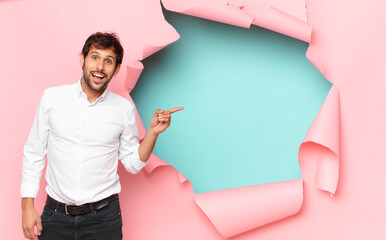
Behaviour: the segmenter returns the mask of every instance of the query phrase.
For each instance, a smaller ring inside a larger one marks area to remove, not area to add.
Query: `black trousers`
[[[41,217],[43,230],[39,240],[122,240],[122,220],[119,199],[116,199],[107,206],[98,210],[93,210],[87,214],[74,216],[68,215],[55,209],[45,206]]]

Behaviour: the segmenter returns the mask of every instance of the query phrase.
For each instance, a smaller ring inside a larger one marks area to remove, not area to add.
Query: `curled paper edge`
[[[254,10],[240,2],[231,3],[227,5],[219,2],[198,2],[182,4],[181,2],[177,4],[172,0],[163,0],[163,5],[167,10],[193,16],[232,25],[247,28],[252,24],[304,41],[310,43],[312,34],[312,28],[310,24],[279,9],[272,6],[268,7],[263,13],[255,13]]]
[[[179,35],[177,33],[178,37],[177,36],[170,41],[170,42],[158,44],[151,44],[153,45],[148,44],[144,46],[143,45],[142,51],[142,55],[140,60],[142,60],[157,52],[162,49],[166,47],[172,43],[178,40],[179,39]]]
[[[241,27],[245,28],[249,28],[255,18],[238,8],[224,4],[220,4],[219,2],[205,2],[193,4],[187,4],[182,8],[176,4],[172,1],[168,0],[163,0],[162,2],[167,10],[183,14],[197,17],[201,18],[215,21],[227,24]]]
[[[138,81],[138,79],[142,72],[144,67],[141,61],[133,60],[126,65],[126,74],[125,87],[130,93]]]
[[[171,165],[166,162],[154,154],[151,154],[151,155],[148,161],[149,161],[144,168],[144,169],[148,174],[152,174],[157,168],[162,167],[169,167],[175,170],[179,180],[182,185],[183,183],[187,182],[191,183],[190,182],[187,178]]]
[[[299,149],[299,165],[305,164],[306,161],[311,161],[311,159],[303,159],[301,152],[308,148],[312,148],[312,159],[317,162],[315,174],[315,181],[317,188],[335,194],[338,185],[339,177],[339,156],[340,124],[340,96],[337,87],[333,85],[304,139]]]
[[[330,80],[333,79],[329,76],[329,72],[325,71],[325,66],[324,68],[323,61],[321,55],[316,52],[317,51],[315,47],[311,44],[306,53],[306,57],[317,69],[329,82],[334,83]]]
[[[196,194],[195,199],[198,205],[208,217],[223,237],[228,238],[239,234],[285,218],[295,214],[300,210],[303,202],[303,179],[294,180],[242,187],[209,192]]]
[[[306,42],[311,42],[311,36],[312,28],[310,24],[288,14],[274,7],[270,7],[260,16],[255,16],[253,23],[254,24],[261,27],[292,37]],[[247,11],[247,8],[244,9]]]

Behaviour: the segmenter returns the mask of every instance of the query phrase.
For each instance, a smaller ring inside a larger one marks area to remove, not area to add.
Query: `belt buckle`
[[[67,204],[66,203],[64,207],[65,209],[65,214],[68,215],[69,215],[68,210],[68,206],[74,206],[76,205]]]

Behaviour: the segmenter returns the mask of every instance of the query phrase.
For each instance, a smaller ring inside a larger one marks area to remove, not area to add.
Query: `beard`
[[[83,73],[83,78],[88,87],[94,91],[99,92],[103,92],[107,86],[109,82],[110,82],[112,77],[108,78],[109,77],[105,74],[104,73],[106,80],[101,84],[97,85],[93,85],[92,82],[91,78],[93,77],[91,73],[91,72],[88,74]]]

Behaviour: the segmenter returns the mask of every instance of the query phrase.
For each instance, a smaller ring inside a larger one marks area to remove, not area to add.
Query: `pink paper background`
[[[209,198],[200,194],[195,195],[189,181],[171,167],[153,155],[145,170],[134,176],[119,170],[124,187],[121,197],[123,211],[125,239],[223,239],[234,235],[233,239],[386,239],[386,192],[385,183],[386,161],[386,147],[385,80],[386,32],[382,30],[386,5],[385,1],[324,1],[308,0],[306,16],[302,11],[291,11],[285,1],[266,1],[257,9],[253,1],[229,1],[229,7],[224,1],[207,2],[203,1],[180,1],[178,7],[174,1],[163,1],[167,9],[245,27],[252,22],[311,43],[306,56],[319,70],[334,85],[299,150],[299,158],[303,179],[302,186],[294,188],[300,198],[287,208],[288,198],[282,198],[282,202],[276,203],[280,215],[272,221],[297,213],[298,208],[292,206],[302,204],[300,212],[294,216],[254,229],[265,222],[260,219],[247,219],[247,214],[223,223],[216,219],[226,218],[228,212],[212,213]],[[119,33],[127,53],[123,63],[129,66],[121,72],[112,86],[112,90],[128,98],[129,89],[133,87],[143,67],[139,61],[178,39],[178,35],[172,27],[164,21],[159,1],[148,0],[144,1],[78,1],[20,0],[0,2],[0,64],[2,93],[0,97],[1,120],[0,155],[3,165],[0,176],[2,195],[0,202],[2,236],[6,239],[23,239],[21,228],[20,189],[22,148],[31,126],[34,113],[40,96],[46,87],[75,82],[81,73],[78,59],[81,46],[88,35],[99,30],[111,30]],[[40,212],[46,198],[43,186],[35,204]],[[233,228],[231,222],[244,220],[247,227]],[[139,131],[143,137],[144,129],[139,118]],[[235,204],[234,212],[245,210]],[[259,191],[263,188],[273,189],[267,186],[255,186]],[[294,1],[292,6],[297,6],[304,1]],[[251,189],[250,193],[255,197],[258,192]],[[101,12],[114,13],[102,17]],[[336,193],[332,198],[327,192]],[[289,183],[277,183],[285,187]],[[270,212],[261,217],[270,217]],[[224,224],[230,224],[228,228],[224,228]]]

